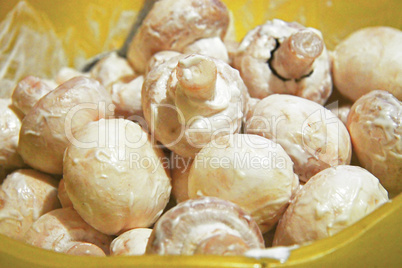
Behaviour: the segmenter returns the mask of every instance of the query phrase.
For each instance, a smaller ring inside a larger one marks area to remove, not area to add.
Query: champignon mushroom
[[[52,210],[59,208],[60,204],[57,197],[57,180],[48,175],[42,173],[38,171],[30,169],[20,169],[8,175],[1,186],[0,195],[0,233],[9,237],[21,240],[34,221],[44,214]]]
[[[133,255],[141,255],[145,254],[146,247],[150,236],[153,229],[145,228],[137,228],[125,232],[121,234],[116,238],[112,242],[110,248],[110,252],[112,256],[122,255],[126,256]]]
[[[69,144],[64,154],[63,176],[66,190],[75,210],[80,214],[82,218],[92,226],[103,233],[116,235],[131,229],[141,227],[149,227],[158,219],[169,200],[171,188],[169,175],[165,171],[162,161],[163,153],[150,142],[148,134],[137,124],[125,119],[102,119],[96,122],[91,122],[75,133],[76,139],[81,142]]]
[[[293,164],[290,158],[280,145],[260,136],[247,134],[236,134],[220,137],[212,141],[197,154],[193,162],[188,178],[188,197],[195,198],[202,196],[213,196],[230,201],[238,205],[248,213],[256,222],[263,233],[269,230],[275,225],[286,209],[293,194],[298,190],[299,182],[298,176],[293,171]]]
[[[116,116],[122,116],[131,120],[138,118],[143,116],[141,100],[141,95],[142,87],[144,80],[144,76],[141,75],[132,80],[127,83],[122,81],[113,83],[111,87],[111,92],[113,104],[116,106],[115,113]]]
[[[351,34],[337,45],[334,52],[333,63],[333,76],[334,84],[341,94],[353,101],[367,93],[374,90],[387,90],[400,100],[402,100],[402,51],[401,47],[402,39],[402,31],[398,29],[384,26],[376,26],[363,28]]]
[[[142,101],[144,116],[155,138],[171,150],[180,155],[187,158],[194,157],[197,152],[214,137],[240,132],[243,117],[247,110],[248,92],[237,71],[222,61],[204,56],[193,54],[172,59],[154,68],[145,79],[142,91]]]
[[[204,197],[197,199],[191,199],[181,203],[174,207],[163,215],[156,223],[149,239],[146,251],[147,254],[171,255],[186,255],[203,254],[226,255],[240,255],[249,249],[258,248],[264,248],[264,243],[262,235],[255,221],[239,207],[231,202],[211,197]]]
[[[363,168],[355,166],[340,165],[326,169],[313,176],[296,195],[277,226],[273,246],[299,244],[320,239],[331,236],[356,222],[383,204],[388,201],[387,191],[382,187],[377,178]]]
[[[20,110],[24,115],[27,114],[30,109],[35,105],[37,101],[58,86],[53,80],[47,80],[32,76],[28,76],[23,79],[19,81],[12,94],[12,102],[13,106]]]
[[[103,255],[99,253],[99,247],[107,256],[109,253],[109,246],[112,241],[112,237],[104,234],[96,230],[84,221],[74,209],[70,207],[68,208],[62,208],[51,211],[45,214],[33,223],[31,227],[26,233],[24,239],[25,242],[34,246],[54,251],[77,255]]]
[[[135,75],[134,71],[126,59],[121,57],[117,55],[117,52],[112,52],[105,57],[98,61],[93,67],[90,72],[90,76],[95,79],[99,81],[106,89],[111,95],[112,93],[111,86],[115,83],[121,81],[129,81],[134,79]]]
[[[275,19],[264,24],[250,31],[242,41],[237,51],[234,61],[234,67],[240,71],[241,76],[249,90],[250,96],[261,99],[275,93],[290,94],[302,97],[316,102],[323,105],[330,95],[332,90],[332,84],[330,70],[330,59],[325,47],[321,34],[318,30],[311,28],[307,28],[295,22],[290,23]]]
[[[295,171],[301,181],[306,181],[313,175],[326,168],[343,164],[349,164],[351,157],[351,143],[349,134],[344,124],[339,120],[337,116],[322,106],[312,101],[292,95],[274,94],[263,99],[255,106],[251,116],[247,121],[246,128],[246,133],[255,134],[268,138],[281,145],[291,158],[294,164]]]
[[[177,203],[179,203],[189,199],[188,192],[188,177],[193,160],[192,158],[185,158],[172,152],[170,160],[171,166],[172,188],[172,194]]]
[[[348,119],[347,126],[350,133],[353,145],[354,151],[361,165],[376,176],[392,197],[398,194],[402,191],[402,103],[390,93],[386,91],[375,90],[368,93],[359,98],[352,106]]]
[[[229,24],[229,13],[225,5],[219,0],[161,0],[156,2],[151,10],[143,21],[141,26],[130,44],[127,57],[136,72],[144,73],[148,61],[154,53],[165,50],[172,50],[182,52],[184,48],[196,41],[204,38],[215,37],[224,38]]]
[[[8,173],[18,168],[24,167],[25,165],[23,160],[17,151],[19,140],[19,134],[21,126],[23,115],[20,111],[16,110],[11,104],[11,99],[0,99],[0,169],[1,173],[4,173],[2,177],[0,173],[0,183]]]
[[[114,109],[110,96],[103,87],[95,80],[83,77],[76,77],[61,85],[39,100],[31,110],[26,115],[22,122],[18,151],[26,163],[34,168],[47,173],[56,174],[62,174],[62,170],[63,154],[69,142],[74,141],[74,133],[89,122],[103,118],[114,114]]]

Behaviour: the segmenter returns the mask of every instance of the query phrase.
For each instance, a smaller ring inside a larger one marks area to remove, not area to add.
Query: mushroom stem
[[[213,98],[215,91],[215,85],[217,77],[217,69],[215,63],[211,60],[203,56],[199,55],[191,55],[179,61],[176,70],[177,74],[178,84],[180,88],[184,94],[191,98],[202,100],[209,100]]]
[[[299,79],[309,74],[312,70],[312,65],[315,59],[322,54],[324,46],[322,38],[311,30],[305,29],[291,35],[281,43],[278,49],[274,52],[273,59],[270,66],[275,70],[277,74],[286,79]]]
[[[219,255],[241,255],[245,252],[251,248],[243,241],[245,240],[240,237],[236,236],[227,233],[225,234],[221,234],[210,237],[202,241],[197,247],[194,254],[202,254],[206,255],[210,254]]]

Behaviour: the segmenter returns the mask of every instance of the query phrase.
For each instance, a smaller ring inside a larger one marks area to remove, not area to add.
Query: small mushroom
[[[65,188],[64,179],[61,179],[58,186],[58,198],[60,202],[62,207],[64,208],[69,207],[73,207],[73,205],[69,197],[68,196],[67,192]]]
[[[19,81],[12,94],[12,102],[13,106],[19,109],[24,115],[28,113],[38,100],[58,86],[53,80],[47,80],[32,76],[28,76],[23,79]]]
[[[112,93],[112,85],[117,82],[124,81],[129,81],[134,79],[135,75],[134,71],[126,59],[121,57],[117,55],[117,52],[113,52],[108,55],[96,63],[91,70],[90,75],[93,78],[99,81],[111,95]]]
[[[189,199],[188,192],[188,177],[193,160],[193,159],[189,158],[185,158],[172,152],[170,160],[171,166],[172,188],[172,194],[178,204],[179,203]]]
[[[17,151],[19,140],[19,134],[22,122],[23,114],[12,106],[11,99],[0,99],[0,172],[4,175],[0,174],[0,183],[8,173],[16,169],[26,166],[22,158]]]
[[[144,73],[147,64],[152,55],[157,52],[165,50],[170,50],[183,52],[183,49],[194,42],[204,38],[217,37],[224,38],[229,24],[229,12],[225,5],[219,0],[161,0],[155,3],[153,7],[144,20],[136,35],[134,37],[129,47],[127,58],[136,71],[140,73]]]
[[[144,76],[141,75],[132,80],[127,83],[122,81],[113,83],[111,87],[111,92],[113,104],[116,106],[115,111],[115,116],[122,116],[131,120],[143,116],[141,97],[142,86],[144,81]]]
[[[356,222],[383,204],[388,201],[387,191],[381,185],[376,177],[366,170],[360,167],[354,166],[341,165],[326,169],[313,176],[296,195],[280,221],[277,227],[273,243],[274,246],[282,246],[296,244],[300,244],[328,237],[333,235]]]
[[[145,79],[142,91],[142,100],[144,116],[155,138],[171,150],[180,155],[187,158],[194,157],[197,152],[214,137],[240,132],[243,117],[247,110],[247,102],[249,97],[246,88],[237,71],[222,61],[201,55],[193,54],[174,58],[160,65],[152,70]]]
[[[334,84],[341,94],[354,102],[360,97],[369,92],[375,90],[385,90],[393,94],[397,99],[402,100],[402,51],[401,47],[402,39],[402,30],[383,26],[376,26],[374,27],[366,27],[352,33],[336,46],[333,57],[333,78]]]
[[[24,239],[25,242],[34,246],[54,251],[77,255],[93,255],[100,256],[109,254],[109,246],[112,241],[112,237],[104,234],[98,231],[85,222],[73,208],[69,207],[70,208],[62,208],[51,211],[43,215],[33,223],[31,227],[26,233]],[[105,254],[99,253],[99,247],[104,253]]]
[[[83,73],[73,68],[68,67],[64,67],[59,70],[55,77],[55,82],[59,85],[64,83],[73,78],[83,76],[89,78],[90,78],[90,74],[88,73]]]
[[[52,210],[59,208],[60,204],[57,197],[57,180],[48,175],[42,173],[38,171],[30,169],[20,169],[8,175],[1,186],[0,195],[0,233],[9,237],[21,240],[34,221],[44,214]]]
[[[338,117],[322,106],[312,101],[292,95],[274,94],[263,99],[255,106],[251,116],[247,121],[246,126],[246,133],[255,134],[268,138],[281,145],[291,158],[294,164],[295,172],[301,181],[306,181],[312,176],[320,171],[329,167],[345,164],[349,164],[351,159],[351,143],[349,134],[344,124],[340,121]]]
[[[31,110],[26,115],[22,122],[18,147],[18,151],[25,162],[32,167],[41,171],[52,174],[62,174],[62,170],[63,154],[70,141],[74,141],[74,133],[79,129],[88,123],[114,114],[114,107],[109,106],[112,104],[111,98],[104,88],[95,80],[83,77],[76,77],[61,85],[39,100]]]
[[[96,122],[91,122],[76,132],[76,138],[80,143],[70,143],[65,152],[63,166],[63,175],[66,191],[75,209],[84,220],[101,232],[112,235],[116,235],[134,228],[151,226],[159,217],[162,213],[169,200],[171,188],[169,175],[165,171],[162,161],[163,152],[154,146],[150,141],[149,135],[137,124],[125,119],[102,119]]]
[[[275,225],[286,209],[292,197],[298,188],[299,184],[298,176],[293,171],[293,164],[290,158],[280,145],[260,136],[247,134],[236,134],[220,137],[212,141],[197,154],[193,162],[188,178],[188,196],[193,199],[202,196],[213,196],[230,201],[238,205],[248,213],[256,222],[263,233],[269,230]]]
[[[359,98],[352,106],[348,119],[347,126],[350,133],[353,145],[354,151],[361,165],[376,176],[385,188],[389,192],[391,197],[395,196],[402,191],[402,103],[390,93],[386,91],[375,90],[368,93]]]
[[[141,255],[145,254],[146,247],[150,236],[153,229],[145,228],[137,228],[125,232],[121,234],[116,238],[112,242],[110,248],[110,252],[112,256],[122,255],[126,256],[133,255]]]
[[[211,197],[204,197],[197,199],[191,199],[181,203],[174,207],[163,215],[156,223],[149,239],[146,251],[147,254],[172,255],[192,255],[196,254],[231,255],[240,255],[249,249],[260,248],[264,248],[264,243],[262,235],[255,221],[239,207],[231,202]]]
[[[263,98],[275,93],[296,95],[316,102],[323,105],[330,95],[332,90],[332,84],[330,70],[330,58],[325,47],[321,34],[318,30],[311,28],[307,28],[295,22],[290,23],[275,19],[264,24],[250,31],[242,41],[237,51],[234,61],[234,67],[238,69],[252,97],[263,99]]]

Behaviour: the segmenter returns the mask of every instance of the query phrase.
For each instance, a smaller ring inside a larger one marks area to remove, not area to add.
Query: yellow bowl
[[[0,267],[144,267],[335,267],[397,267],[402,265],[402,241],[400,224],[402,220],[402,195],[400,195],[360,221],[332,237],[318,241],[293,250],[288,260],[284,263],[266,258],[258,259],[242,257],[198,256],[169,256],[91,257],[71,256],[33,247],[0,235]],[[343,38],[353,31],[365,26],[384,25],[402,29],[402,1],[398,0],[385,1],[375,0],[371,1],[321,0],[270,0],[223,0],[234,14],[237,39],[241,40],[247,31],[269,19],[278,18],[289,21],[297,21],[307,26],[315,27],[322,30],[327,46],[331,49]],[[128,0],[113,1],[105,0],[28,0],[29,4],[39,12],[63,41],[63,46],[71,66],[76,65],[78,56],[90,57],[102,51],[118,48],[124,38],[124,31],[111,35],[111,23],[123,19],[122,14],[127,14],[126,19],[131,18],[142,5],[142,1]],[[16,4],[16,0],[1,1],[0,20],[3,20]]]

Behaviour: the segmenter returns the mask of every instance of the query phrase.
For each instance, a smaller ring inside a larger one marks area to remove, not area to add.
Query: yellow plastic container
[[[334,236],[295,249],[285,263],[270,259],[258,259],[242,257],[197,256],[87,257],[65,255],[33,247],[0,235],[0,267],[171,267],[344,267],[402,267],[402,237],[401,233],[402,213],[402,194],[360,221]],[[343,38],[353,31],[365,26],[384,25],[402,29],[402,1],[398,0],[383,1],[379,0],[366,1],[362,0],[353,1],[339,0],[223,0],[234,14],[237,38],[240,41],[247,31],[269,19],[278,18],[289,21],[297,21],[307,26],[315,27],[322,30],[327,46],[331,49]],[[63,39],[63,45],[71,66],[78,63],[74,60],[79,56],[90,57],[102,51],[119,47],[124,38],[124,31],[111,36],[110,31],[112,27],[110,21],[120,20],[122,12],[131,16],[142,6],[142,0],[122,0],[118,1],[102,0],[28,0],[29,4],[46,16],[58,36]],[[16,4],[18,0],[0,0],[0,20],[4,19],[6,15]]]

